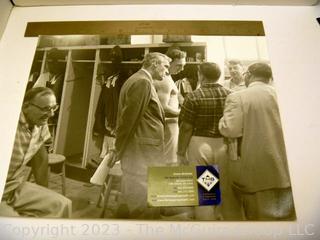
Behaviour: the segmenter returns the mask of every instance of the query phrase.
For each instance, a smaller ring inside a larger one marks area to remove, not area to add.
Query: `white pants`
[[[212,138],[208,137],[192,136],[190,140],[187,152],[187,156],[190,163],[195,166],[204,165],[208,165],[217,164],[218,162],[220,152],[223,145],[223,138]],[[216,220],[220,218],[218,211],[220,211],[217,206],[199,206],[194,208],[195,220]]]
[[[189,162],[194,165],[206,165],[217,164],[220,149],[223,147],[223,138],[212,138],[208,137],[192,136],[188,146],[187,155]]]
[[[176,165],[177,163],[177,149],[179,130],[178,123],[178,119],[176,118],[168,118],[170,119],[166,119],[165,136],[164,135],[165,139],[164,138],[165,145],[164,158],[166,162],[167,165]]]

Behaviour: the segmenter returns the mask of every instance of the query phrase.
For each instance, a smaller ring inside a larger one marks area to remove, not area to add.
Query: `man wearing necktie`
[[[115,161],[120,161],[123,173],[121,185],[121,197],[120,201],[122,209],[126,209],[125,213],[117,217],[122,217],[138,219],[155,219],[159,217],[159,208],[147,208],[147,171],[149,166],[165,166],[165,161],[163,157],[164,151],[164,131],[165,121],[164,112],[153,84],[153,81],[158,80],[160,81],[169,74],[169,62],[172,60],[162,53],[153,52],[146,55],[143,61],[143,65],[141,69],[130,77],[124,84],[120,93],[117,122],[115,147],[113,161],[108,165],[112,166]]]

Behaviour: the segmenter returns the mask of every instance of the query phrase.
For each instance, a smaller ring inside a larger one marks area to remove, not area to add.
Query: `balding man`
[[[28,91],[25,95],[24,102],[22,108],[16,133],[14,145],[3,196],[0,207],[0,216],[21,216],[44,217],[71,217],[71,201],[63,196],[53,191],[46,188],[48,185],[48,155],[44,143],[50,138],[50,134],[47,123],[48,119],[53,116],[58,107],[54,93],[51,89],[43,87],[36,87]],[[27,182],[24,174],[27,163],[31,165],[32,170],[36,183]]]
[[[248,69],[244,76],[247,89],[230,94],[227,98],[223,117],[220,120],[219,127],[221,134],[227,137],[242,137],[242,141],[240,149],[240,158],[231,162],[229,172],[231,175],[229,179],[247,220],[285,220],[294,219],[295,215],[289,174],[279,111],[275,90],[269,83],[272,78],[271,68],[266,63],[254,63],[248,67]]]
[[[153,84],[154,81],[160,81],[168,75],[170,58],[161,53],[153,52],[146,55],[144,59],[142,68],[128,79],[124,84],[120,93],[117,122],[115,146],[115,156],[114,160],[120,160],[123,173],[121,187],[121,202],[122,209],[127,208],[127,213],[119,217],[124,217],[138,219],[151,219],[158,218],[160,213],[158,208],[147,208],[147,171],[150,166],[165,166],[164,153],[164,137],[165,117],[163,109]]]

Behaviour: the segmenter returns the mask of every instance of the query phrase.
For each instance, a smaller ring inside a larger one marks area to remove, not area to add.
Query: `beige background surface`
[[[239,20],[263,20],[269,51],[269,56],[272,64],[284,129],[289,165],[298,220],[294,222],[264,222],[260,223],[242,222],[222,222],[208,223],[190,222],[186,223],[170,222],[106,221],[67,221],[43,219],[12,219],[0,218],[1,236],[5,239],[47,239],[56,235],[60,239],[132,239],[300,239],[320,239],[319,217],[320,203],[320,186],[319,175],[320,163],[319,152],[320,128],[319,113],[320,85],[319,81],[320,51],[320,27],[316,20],[320,15],[320,7],[260,7],[238,6],[175,6],[154,5],[150,6],[105,6],[45,7],[15,8],[10,18],[0,44],[0,108],[1,112],[0,133],[1,172],[0,181],[0,196],[2,192],[10,157],[19,111],[34,53],[38,38],[23,38],[24,32],[28,21],[61,21],[84,20]]]
[[[8,0],[1,0],[0,3],[0,41],[2,36],[2,35],[4,31],[9,17],[12,9],[13,7],[12,3]]]

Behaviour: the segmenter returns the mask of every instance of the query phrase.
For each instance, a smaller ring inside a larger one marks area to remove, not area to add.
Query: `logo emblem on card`
[[[203,172],[203,173],[197,180],[197,182],[209,192],[218,182],[219,180],[216,176],[207,169]]]

